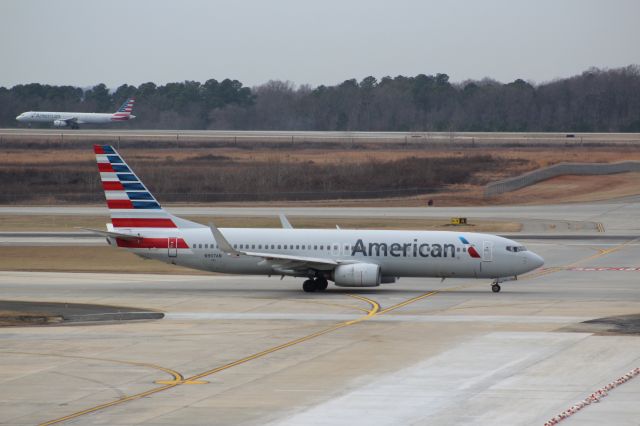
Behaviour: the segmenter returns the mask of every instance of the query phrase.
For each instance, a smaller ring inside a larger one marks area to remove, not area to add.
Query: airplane
[[[115,113],[91,113],[69,112],[55,112],[33,111],[25,112],[16,117],[16,121],[27,123],[53,123],[53,126],[61,128],[66,127],[73,129],[78,129],[80,124],[104,124],[112,122],[127,121],[135,118],[135,115],[131,115],[135,99],[129,97]]]
[[[213,224],[204,225],[175,216],[166,211],[115,149],[109,145],[94,145],[94,151],[111,221],[106,226],[107,230],[85,229],[106,238],[109,244],[128,250],[141,257],[200,270],[233,274],[258,275],[270,276],[274,275],[304,278],[302,288],[306,293],[327,290],[329,281],[340,287],[374,287],[395,282],[402,277],[475,278],[492,279],[491,290],[496,293],[501,290],[500,283],[512,280],[543,265],[543,258],[516,242],[496,235],[468,232],[325,229],[294,229],[285,217],[281,215],[282,228],[218,228]]]

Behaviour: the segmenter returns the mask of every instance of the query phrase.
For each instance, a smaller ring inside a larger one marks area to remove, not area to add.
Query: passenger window
[[[464,252],[468,251],[466,249],[466,247],[463,247],[462,251]]]
[[[258,249],[262,249],[262,245],[260,245],[262,244],[258,245]]]
[[[324,246],[323,248],[323,245],[320,245],[320,250],[323,250]]]
[[[317,250],[318,248],[318,246],[316,245],[314,245],[314,250]]]
[[[305,250],[305,245],[302,245],[302,250]]]
[[[202,244],[199,244],[199,249],[202,249]]]
[[[285,244],[284,247],[285,250],[289,247]]]
[[[276,248],[275,247],[272,243],[271,248],[272,249]]]
[[[255,249],[255,245],[253,243],[251,246],[252,249]]]
[[[277,248],[280,249],[281,249],[281,245],[278,245]]]
[[[296,245],[296,250],[297,250],[301,247],[299,245]]]

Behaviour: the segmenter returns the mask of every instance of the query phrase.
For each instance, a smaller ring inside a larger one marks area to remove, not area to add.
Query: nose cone
[[[20,120],[21,122],[23,118],[23,114],[20,114],[20,115],[16,117],[16,120],[20,122]]]
[[[540,256],[532,252],[529,252],[531,266],[535,269],[540,267],[544,265],[544,259]]]

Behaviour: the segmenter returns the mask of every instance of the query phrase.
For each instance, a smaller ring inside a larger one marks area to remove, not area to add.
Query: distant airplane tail
[[[112,114],[111,121],[126,121],[135,118],[135,115],[132,115],[133,105],[134,107],[135,100],[134,98],[130,98],[126,100],[116,112]]]
[[[115,149],[109,145],[94,145],[94,150],[104,192],[111,219],[111,225],[108,230],[120,232],[125,231],[133,231],[137,234],[142,235],[151,231],[170,231],[179,228],[200,228],[206,226],[179,218],[170,214],[164,210],[153,195],[125,162]]]

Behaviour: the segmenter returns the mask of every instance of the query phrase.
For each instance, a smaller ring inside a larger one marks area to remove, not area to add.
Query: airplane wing
[[[78,118],[76,117],[72,117],[70,118],[62,120],[64,121],[69,125],[74,124],[78,124],[79,122]]]
[[[343,263],[355,263],[351,261],[342,262],[331,259],[292,255],[244,251],[235,249],[226,239],[217,227],[212,224],[209,224],[214,237],[221,251],[229,255],[240,256],[240,255],[261,258],[263,263],[270,264],[275,271],[281,273],[294,274],[297,272],[304,272],[309,269],[326,270],[330,270]]]

